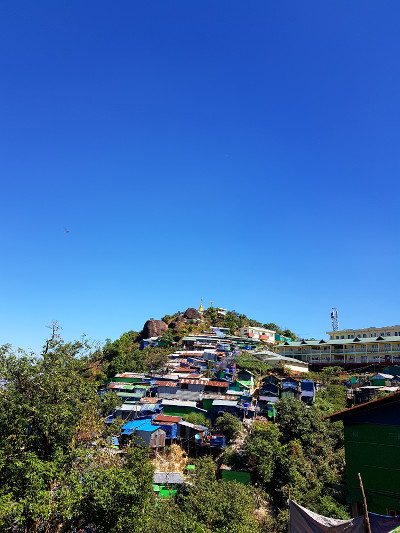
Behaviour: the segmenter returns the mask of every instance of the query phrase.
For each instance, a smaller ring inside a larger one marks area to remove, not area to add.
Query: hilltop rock
[[[143,338],[157,337],[162,336],[162,335],[168,328],[167,324],[160,320],[149,319],[144,325],[143,330],[142,336],[143,334]]]
[[[169,323],[168,328],[175,329],[179,328],[180,327],[184,324],[186,323],[186,319],[182,316],[178,316]]]
[[[196,319],[200,319],[202,315],[201,315],[199,311],[198,311],[194,308],[188,308],[185,312],[183,316],[186,318],[191,320]]]

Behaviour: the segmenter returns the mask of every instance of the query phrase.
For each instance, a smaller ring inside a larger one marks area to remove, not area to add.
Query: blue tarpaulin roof
[[[132,432],[136,430],[139,426],[146,424],[146,423],[150,425],[151,423],[151,419],[142,419],[140,420],[134,420],[127,423],[123,426],[122,427],[122,434],[132,434]]]

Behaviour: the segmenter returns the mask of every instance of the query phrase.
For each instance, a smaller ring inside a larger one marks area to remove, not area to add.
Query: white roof
[[[164,399],[162,401],[162,405],[177,406],[183,406],[195,408],[196,406],[196,402],[194,401],[181,401]]]

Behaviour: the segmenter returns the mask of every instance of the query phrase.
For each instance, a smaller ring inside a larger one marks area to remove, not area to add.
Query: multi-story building
[[[363,338],[372,338],[380,336],[384,337],[395,336],[400,336],[400,324],[395,326],[379,327],[372,327],[357,329],[347,329],[335,331],[330,331],[326,332],[329,336],[330,340],[352,339],[356,337]]]
[[[292,357],[303,361],[309,363],[311,371],[326,366],[335,365],[347,368],[351,367],[355,368],[360,367],[364,367],[371,364],[388,366],[400,363],[400,336],[392,336],[377,336],[373,338],[364,338],[356,337],[352,339],[340,339],[313,341],[304,340],[277,345],[275,348],[278,353],[286,357]]]
[[[275,331],[269,330],[264,328],[251,326],[245,326],[239,329],[241,338],[253,338],[267,343],[274,344],[275,342]]]

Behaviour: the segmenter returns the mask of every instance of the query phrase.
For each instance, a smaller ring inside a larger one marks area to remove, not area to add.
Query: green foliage
[[[291,338],[294,341],[298,340],[297,339],[297,337],[290,329],[286,329],[282,332],[283,336]]]
[[[147,522],[142,531],[144,533],[205,533],[205,530],[201,528],[194,522],[192,517],[181,510],[180,506],[172,499],[165,499],[159,501],[152,509],[149,514]]]
[[[97,532],[102,533],[126,531],[141,532],[145,518],[142,514],[154,504],[154,496],[152,488],[153,470],[148,461],[145,450],[139,448],[129,449],[125,457],[114,462],[109,461],[104,455],[93,453],[81,455],[75,469],[71,472],[61,487],[58,495],[62,503],[60,510],[66,519],[73,524],[95,524]]]
[[[256,533],[261,530],[254,516],[254,512],[257,506],[254,488],[237,483],[217,481],[215,477],[215,466],[213,460],[208,456],[197,461],[193,485],[189,487],[186,495],[181,495],[177,500],[181,509],[205,531],[209,531],[213,533]]]
[[[317,408],[325,415],[331,414],[342,410],[346,408],[346,388],[341,385],[336,385],[332,384],[317,392],[316,394],[315,407]]]
[[[210,420],[202,413],[200,412],[192,412],[194,413],[189,413],[185,415],[184,416],[184,420],[192,424],[197,425],[201,425],[210,428],[211,426]]]
[[[203,316],[212,326],[218,326],[218,313],[216,308],[210,307],[204,311]]]
[[[270,496],[272,505],[276,512],[276,531],[284,531],[287,514],[277,512],[285,508],[289,487],[291,498],[315,512],[338,518],[348,518],[348,510],[343,499],[343,495],[335,492],[334,486],[342,481],[344,465],[343,440],[343,428],[338,425],[332,425],[320,419],[324,413],[343,403],[343,395],[340,388],[330,386],[317,400],[313,407],[308,408],[300,401],[293,399],[280,400],[277,406],[276,425],[271,422],[253,424],[251,433],[245,438],[245,450],[248,462],[253,467],[261,485]]]
[[[160,371],[165,367],[168,359],[168,355],[175,350],[168,347],[147,347],[140,351],[138,342],[139,338],[138,333],[130,331],[121,335],[121,337],[113,342],[107,340],[103,349],[104,369],[108,378],[114,377],[117,373],[130,372],[139,372]],[[172,335],[172,331],[168,329],[163,338],[169,339],[168,335]]]
[[[7,381],[7,387],[0,392],[0,530],[18,532],[71,531],[76,527],[95,522],[98,532],[115,532],[124,530],[136,531],[145,510],[152,502],[152,471],[146,455],[135,449],[127,453],[124,460],[107,452],[107,439],[110,429],[106,426],[102,417],[118,401],[115,395],[98,396],[95,382],[85,379],[89,359],[88,352],[90,348],[85,341],[65,344],[57,341],[48,341],[41,357],[31,357],[20,351],[17,356],[8,346],[0,350],[0,373]]]
[[[167,314],[160,319],[167,324],[168,324],[173,320],[182,314],[180,311],[177,312],[172,315],[169,315]]]
[[[283,332],[279,326],[274,323],[265,323],[267,324],[263,324],[263,328],[268,329],[274,331],[278,334],[282,335],[283,333]]]
[[[237,315],[234,311],[227,311],[226,315],[224,317],[224,323],[223,327],[228,328],[229,328],[230,334],[234,335],[239,328],[240,327]]]
[[[244,351],[236,358],[236,364],[244,370],[247,370],[257,374],[260,376],[265,375],[272,370],[272,367],[265,363],[257,359],[254,355],[249,352]]]
[[[241,433],[242,427],[241,423],[238,418],[233,415],[229,413],[225,412],[222,416],[218,417],[215,422],[215,428],[219,431],[226,436],[228,442],[232,441],[235,438]]]

